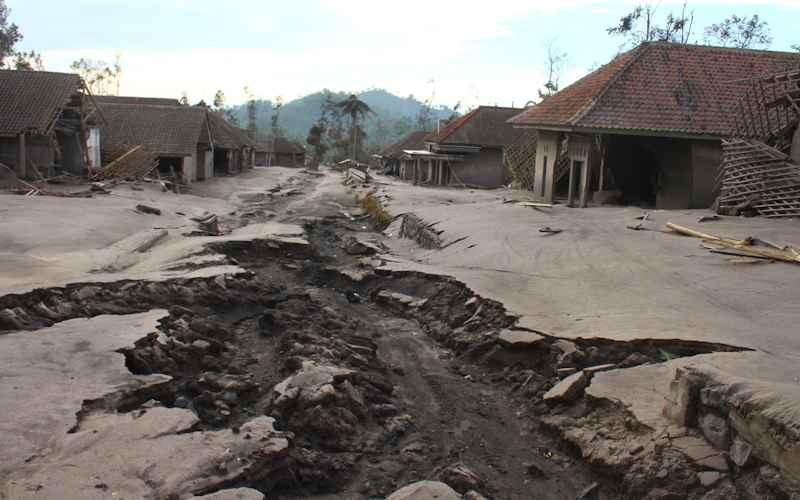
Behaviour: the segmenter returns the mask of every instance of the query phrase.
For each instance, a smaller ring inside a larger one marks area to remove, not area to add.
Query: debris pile
[[[158,160],[153,153],[143,146],[139,145],[129,150],[104,167],[96,173],[95,177],[99,179],[138,179],[146,177],[151,172],[158,167]]]
[[[723,141],[723,157],[718,179],[720,190],[718,213],[725,215],[739,215],[752,209],[762,216],[774,218],[800,216],[800,165],[791,163],[788,156],[777,149],[757,140],[751,139],[733,139]]]

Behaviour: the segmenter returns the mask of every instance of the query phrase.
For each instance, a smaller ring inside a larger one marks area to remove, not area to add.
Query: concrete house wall
[[[485,148],[476,153],[465,156],[463,162],[451,163],[451,170],[452,174],[450,183],[453,185],[459,185],[464,184],[468,186],[476,186],[490,188],[494,188],[504,185],[506,180],[506,176],[503,165],[502,149],[498,148]]]

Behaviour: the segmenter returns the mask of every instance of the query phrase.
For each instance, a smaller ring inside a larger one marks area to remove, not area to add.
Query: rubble
[[[523,330],[515,330],[503,329],[498,335],[497,339],[500,344],[509,347],[544,347],[546,344],[546,338],[543,336],[535,332]]]
[[[432,481],[421,481],[406,486],[396,491],[387,497],[387,500],[462,500],[462,496],[444,483]]]
[[[572,401],[580,396],[585,388],[589,384],[590,376],[586,372],[581,371],[571,375],[559,382],[546,393],[543,397],[544,401],[550,403],[564,403]]]

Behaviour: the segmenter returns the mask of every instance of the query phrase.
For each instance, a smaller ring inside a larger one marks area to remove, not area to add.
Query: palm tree
[[[363,117],[372,112],[371,108],[365,103],[358,98],[355,94],[351,94],[346,100],[340,102],[336,105],[343,113],[351,117],[351,135],[352,157],[353,161],[357,161],[358,127],[358,120]]]

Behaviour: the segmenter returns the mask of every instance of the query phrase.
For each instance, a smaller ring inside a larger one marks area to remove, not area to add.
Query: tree
[[[800,44],[796,44],[791,46],[791,49],[795,51],[800,52]]]
[[[35,71],[44,71],[44,65],[41,56],[42,55],[32,50],[28,52],[17,52],[14,56],[13,65],[16,70]]]
[[[720,23],[711,25],[705,29],[705,37],[706,43],[720,45],[724,47],[729,46],[740,48],[766,48],[770,46],[773,40],[767,21],[761,21],[757,14],[749,18],[747,16],[741,17],[734,15],[724,20]]]
[[[220,89],[216,91],[213,102],[213,106],[215,111],[219,113],[223,112],[225,108],[225,93]]]
[[[337,107],[341,110],[343,114],[350,116],[351,120],[351,143],[352,159],[357,161],[358,154],[359,135],[363,134],[358,125],[358,120],[373,112],[369,106],[358,98],[355,94],[351,94],[347,99],[337,104]]]
[[[284,103],[282,96],[277,96],[273,105],[273,110],[270,119],[270,123],[272,131],[273,136],[282,135],[280,129],[280,116]]]
[[[254,138],[257,131],[256,116],[257,118],[257,104],[255,96],[252,91],[248,86],[244,86],[244,92],[247,99],[247,106],[248,128],[250,135]]]
[[[102,61],[97,61],[82,58],[72,63],[70,68],[81,76],[92,94],[99,95],[106,95],[119,94],[120,81],[122,72],[121,65],[118,58],[113,67]]]
[[[676,15],[670,12],[664,20],[663,25],[658,25],[656,18],[658,6],[654,7],[648,3],[636,7],[629,13],[621,17],[617,25],[607,28],[607,32],[612,35],[625,37],[631,45],[637,45],[642,42],[655,41],[678,43],[688,43],[691,36],[694,19],[694,11],[687,12],[688,2],[684,2],[680,13]]]
[[[556,93],[559,89],[560,74],[567,59],[567,53],[561,53],[559,49],[555,46],[555,40],[550,40],[546,45],[546,52],[547,56],[546,67],[548,78],[543,89],[538,90],[540,101]]]
[[[183,91],[179,100],[180,104],[185,106],[189,106],[190,101],[189,100],[188,95],[186,91]]]
[[[10,9],[6,5],[4,0],[0,0],[0,69],[7,68],[12,68],[17,70],[38,71],[44,70],[41,54],[32,50],[28,52],[15,50],[15,46],[24,38],[17,25],[9,22]]]

